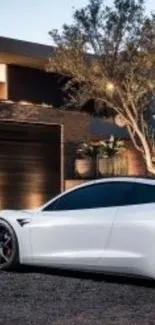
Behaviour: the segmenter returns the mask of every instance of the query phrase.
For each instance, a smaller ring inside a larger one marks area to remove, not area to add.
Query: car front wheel
[[[6,270],[14,268],[18,263],[19,259],[18,248],[18,244],[16,235],[14,231],[10,225],[5,221],[1,219],[0,220],[0,270]]]

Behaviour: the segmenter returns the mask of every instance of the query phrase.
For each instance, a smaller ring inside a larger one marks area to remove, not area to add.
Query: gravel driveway
[[[24,268],[17,272],[0,272],[0,325],[24,325],[28,324],[41,325],[45,325],[49,324],[54,325],[115,325],[155,325],[155,285],[153,282],[121,279],[112,277],[108,277],[96,275],[87,275],[78,273],[46,270],[38,269],[28,269]]]

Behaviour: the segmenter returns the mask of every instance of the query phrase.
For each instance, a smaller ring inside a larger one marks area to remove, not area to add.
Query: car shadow
[[[21,273],[41,273],[43,274],[57,276],[69,278],[73,278],[86,280],[92,280],[96,282],[103,282],[128,285],[144,286],[148,287],[155,288],[155,281],[151,279],[141,278],[137,277],[137,278],[133,277],[129,277],[117,275],[112,275],[100,273],[87,272],[79,271],[75,271],[63,269],[51,268],[45,267],[41,267],[27,266],[23,265],[18,267],[18,269],[10,271],[8,272]]]

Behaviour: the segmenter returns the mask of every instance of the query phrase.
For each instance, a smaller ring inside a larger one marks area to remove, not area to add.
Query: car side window
[[[50,204],[46,207],[45,207],[43,211],[48,211],[69,210],[90,209],[94,208],[109,207],[120,206],[125,204],[125,197],[129,191],[131,191],[133,184],[128,182],[104,182],[106,183],[101,183],[90,185],[74,190],[69,193],[63,195],[60,199],[56,200],[54,205],[50,206]]]
[[[155,202],[155,187],[154,185],[138,183],[135,183],[132,188],[132,190],[130,194],[127,198],[127,200],[126,204],[131,205],[147,204]]]

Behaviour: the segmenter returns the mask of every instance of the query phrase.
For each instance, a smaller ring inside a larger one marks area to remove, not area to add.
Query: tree
[[[49,61],[49,70],[60,73],[68,78],[65,86],[65,90],[69,91],[68,105],[74,105],[79,109],[83,105],[90,100],[94,100],[97,112],[101,114],[105,105],[116,114],[116,120],[121,120],[122,125],[126,126],[132,141],[137,150],[141,152],[146,164],[148,172],[155,174],[155,133],[148,122],[148,118],[150,110],[150,105],[154,105],[155,81],[155,15],[145,16],[144,0],[115,0],[112,7],[105,6],[103,0],[89,0],[88,5],[82,9],[74,11],[72,25],[63,25],[62,31],[52,30],[50,34],[55,45],[55,50]]]

